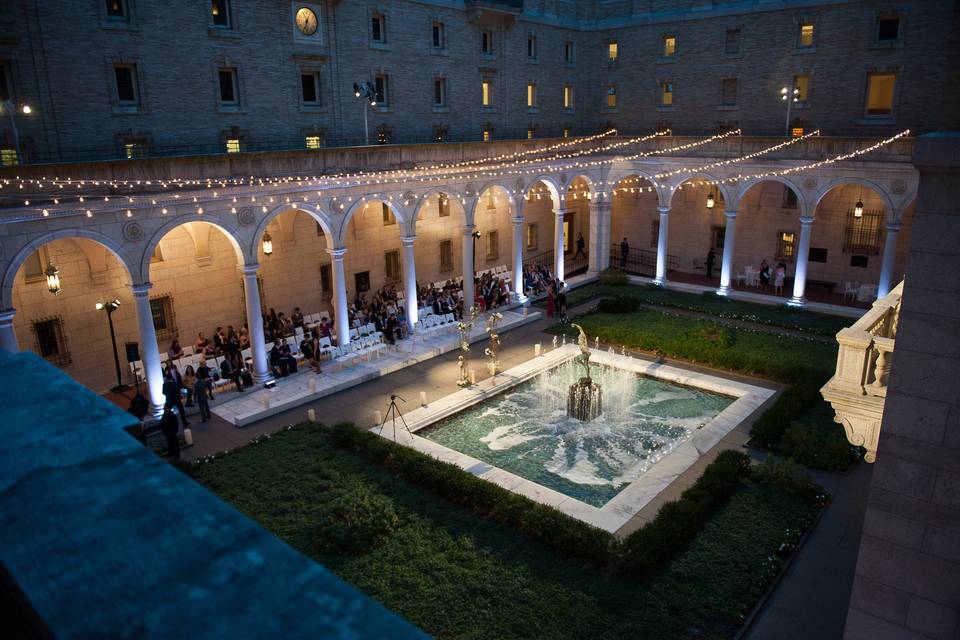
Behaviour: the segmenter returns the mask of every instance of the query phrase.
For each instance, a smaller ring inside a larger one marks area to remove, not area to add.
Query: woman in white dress
[[[781,262],[777,265],[774,276],[775,295],[779,296],[783,295],[783,289],[786,272],[786,267],[785,263]]]

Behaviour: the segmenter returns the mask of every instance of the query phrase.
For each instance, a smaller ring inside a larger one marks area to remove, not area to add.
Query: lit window
[[[136,105],[138,101],[138,95],[136,84],[136,68],[132,65],[120,65],[114,66],[117,96],[117,101],[122,105]]]
[[[569,110],[574,108],[574,94],[573,87],[569,85],[564,86],[564,96],[563,101],[564,108]]]
[[[867,100],[866,111],[867,115],[892,115],[895,84],[897,77],[893,74],[876,73],[874,74],[868,74],[867,83]]]
[[[124,143],[124,154],[127,159],[133,159],[145,156],[145,144],[133,142]]]
[[[608,63],[613,63],[617,61],[618,57],[618,43],[615,41],[610,41],[607,46],[607,57]]]
[[[236,106],[238,103],[237,90],[237,75],[235,69],[220,69],[218,73],[220,103],[224,106]]]
[[[804,135],[804,131],[805,131],[803,127],[792,127],[791,130],[791,136],[794,137],[801,137]]]
[[[793,85],[795,92],[796,102],[800,103],[804,103],[808,100],[809,82],[809,75],[796,75],[793,80]]]
[[[606,90],[606,107],[609,109],[613,109],[617,107],[617,93],[615,85],[607,85]]]
[[[444,107],[446,104],[446,85],[445,78],[435,78],[434,83],[434,94],[433,103],[434,107]]]
[[[786,231],[779,231],[777,234],[777,238],[776,259],[793,259],[794,255],[795,233]]]
[[[565,138],[569,138],[571,133],[571,129],[568,127],[564,127],[563,129],[562,136]]]
[[[442,240],[440,243],[440,271],[449,271],[453,269],[453,255],[452,240]]]
[[[375,99],[377,106],[384,107],[389,106],[389,83],[388,76],[384,75],[377,75],[374,80],[375,92]]]
[[[106,0],[106,14],[108,18],[118,19],[126,19],[126,4],[125,0]]]
[[[535,60],[537,57],[537,41],[536,36],[528,36],[527,41],[527,56],[529,60]]]
[[[371,15],[371,38],[374,42],[381,43],[386,42],[385,27],[385,17],[381,14],[375,13]]]
[[[214,26],[230,28],[230,21],[228,0],[211,0],[211,18]]]
[[[737,79],[733,78],[722,79],[722,97],[721,104],[725,106],[735,106],[737,103],[737,86],[738,84]]]
[[[530,83],[527,86],[527,107],[530,108],[536,107],[537,101],[537,89],[536,84]]]
[[[878,19],[877,40],[881,42],[888,42],[897,41],[899,37],[900,17],[889,16]]]
[[[492,54],[492,47],[493,35],[491,31],[487,30],[482,30],[480,33],[480,46],[482,54]]]
[[[725,45],[724,52],[727,54],[736,54],[740,52],[740,31],[739,27],[734,29],[727,29],[725,36]]]
[[[444,47],[444,24],[441,22],[433,22],[432,27],[432,47],[436,49],[440,49]]]
[[[527,224],[526,233],[526,250],[533,250],[537,248],[538,240],[538,227],[536,223]]]
[[[814,24],[800,24],[798,46],[803,47],[811,47],[814,43]]]
[[[13,166],[19,164],[16,149],[0,149],[0,165],[5,166]]]
[[[307,149],[318,149],[322,147],[321,137],[317,135],[305,136],[305,145]]]
[[[482,106],[490,106],[492,103],[492,82],[488,80],[484,80],[482,83]]]
[[[673,83],[668,81],[661,83],[661,93],[660,106],[672,106],[673,100]]]
[[[534,139],[536,130],[535,128],[528,128],[527,131],[527,139]]]
[[[303,103],[307,105],[319,105],[321,101],[320,96],[320,79],[318,73],[301,73],[302,97]]]
[[[491,128],[484,128],[482,134],[482,141],[487,142],[491,140],[493,132]]]
[[[495,259],[499,256],[499,236],[498,231],[489,231],[486,236],[486,257],[488,260]]]
[[[241,143],[239,139],[234,138],[226,140],[226,153],[237,153],[241,151]]]
[[[662,43],[662,57],[669,58],[674,56],[676,52],[676,36],[664,36]]]

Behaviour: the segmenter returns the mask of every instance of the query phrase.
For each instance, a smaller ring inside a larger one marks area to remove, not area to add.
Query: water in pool
[[[592,367],[592,380],[602,386],[604,412],[590,423],[567,417],[567,397],[570,386],[579,379],[582,369],[569,361],[500,395],[485,401],[418,432],[423,437],[595,506],[602,506],[659,460],[733,402],[732,398],[637,375],[628,371],[602,366]]]

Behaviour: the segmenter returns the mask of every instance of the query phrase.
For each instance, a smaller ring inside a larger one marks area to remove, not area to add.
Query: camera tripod
[[[397,418],[399,418],[408,434],[412,437],[412,433],[409,429],[396,403],[397,399],[405,403],[405,400],[401,397],[395,394],[391,394],[390,399],[390,404],[381,423],[379,435],[381,435],[385,424],[388,419],[392,420],[394,440],[396,443],[396,424]]]

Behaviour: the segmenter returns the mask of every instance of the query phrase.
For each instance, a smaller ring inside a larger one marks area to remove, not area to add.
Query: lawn
[[[852,324],[854,319],[808,311],[785,305],[769,305],[746,302],[718,296],[711,292],[700,294],[677,291],[655,286],[627,285],[620,286],[597,283],[576,289],[568,294],[568,306],[572,307],[583,302],[600,297],[627,297],[636,299],[645,304],[676,308],[759,324],[787,328],[817,335],[834,336],[839,330]]]
[[[810,525],[819,505],[775,485],[741,479],[732,495],[702,523],[696,536],[662,567],[639,580],[612,579],[607,572],[588,569],[512,527],[478,516],[423,488],[409,484],[367,458],[336,445],[330,432],[316,425],[304,425],[211,461],[188,468],[190,475],[300,551],[308,555],[432,635],[443,638],[731,638],[744,616],[779,569],[791,546],[781,549],[781,543],[796,541],[799,529]],[[373,528],[361,518],[343,530],[330,524],[344,498],[367,505],[381,522]]]

